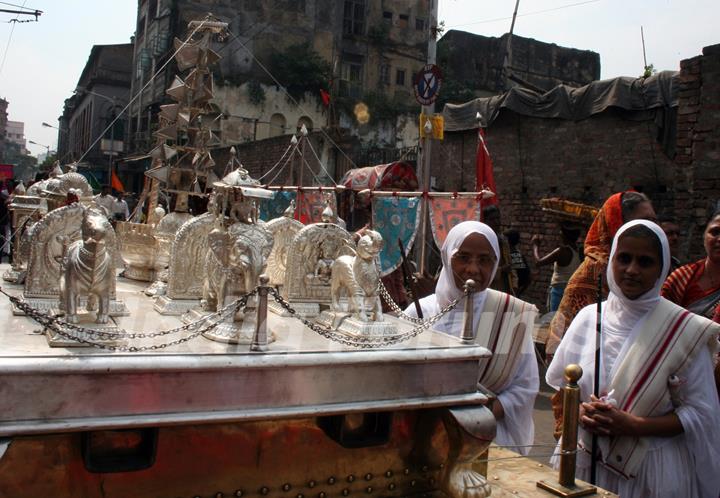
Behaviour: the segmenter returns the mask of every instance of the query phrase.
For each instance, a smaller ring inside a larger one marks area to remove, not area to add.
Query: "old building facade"
[[[114,45],[95,45],[92,49],[85,67],[79,79],[74,94],[65,101],[63,113],[59,119],[58,156],[63,163],[82,160],[84,171],[90,173],[99,183],[109,183],[109,161],[125,151],[126,120],[123,111],[130,98],[130,71],[132,60],[132,44],[118,44]]]
[[[215,130],[224,145],[256,141],[295,133],[304,123],[308,129],[325,129],[335,142],[370,142],[388,147],[404,144],[417,136],[415,119],[397,118],[410,109],[416,114],[412,86],[413,75],[425,64],[428,40],[431,32],[429,1],[387,0],[280,0],[269,2],[254,0],[226,0],[209,2],[201,0],[139,0],[131,92],[137,96],[130,109],[131,150],[139,155],[148,150],[153,141],[152,133],[159,105],[167,102],[165,90],[177,71],[173,60],[168,61],[174,50],[173,40],[187,38],[189,21],[203,19],[210,10],[216,18],[229,24],[230,37],[212,47],[222,58],[215,70],[215,102],[219,117]],[[370,122],[357,117],[356,104],[365,104]],[[378,126],[381,121],[391,125]]]
[[[539,91],[547,91],[560,84],[575,87],[583,86],[600,78],[600,55],[592,51],[565,47],[529,38],[513,35],[508,46],[509,33],[499,37],[488,37],[450,29],[438,43],[438,63],[444,70],[447,80],[446,93],[458,93],[467,98],[471,95],[477,97],[492,96],[507,90],[513,86],[524,86]],[[445,95],[442,101],[453,100],[453,95]]]

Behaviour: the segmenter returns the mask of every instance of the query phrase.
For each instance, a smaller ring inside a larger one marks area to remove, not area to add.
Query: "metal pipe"
[[[468,279],[463,286],[466,293],[463,324],[461,339],[463,343],[470,344],[474,342],[475,336],[473,325],[474,318],[473,293],[474,295],[476,285],[474,280]]]
[[[262,274],[259,276],[258,299],[256,325],[252,344],[250,350],[258,352],[264,352],[268,350],[267,329],[267,299],[269,288],[269,278],[266,274]]]

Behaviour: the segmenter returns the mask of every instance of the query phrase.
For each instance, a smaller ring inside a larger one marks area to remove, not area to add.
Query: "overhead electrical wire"
[[[552,8],[535,11],[519,14],[515,17],[524,17],[546,13],[589,4],[599,2],[602,0],[586,0],[586,1],[569,4],[564,5]],[[446,29],[489,23],[513,19],[511,15],[506,17],[496,18],[476,21],[460,24],[450,26],[446,26]]]

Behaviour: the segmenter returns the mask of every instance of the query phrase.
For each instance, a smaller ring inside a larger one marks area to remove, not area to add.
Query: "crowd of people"
[[[577,226],[561,226],[562,243],[547,254],[540,255],[540,237],[532,237],[534,262],[537,266],[554,265],[548,296],[548,309],[555,311],[547,347],[549,364],[544,380],[558,391],[565,384],[564,368],[573,363],[582,366],[578,470],[580,478],[588,480],[592,464],[597,466],[597,484],[625,498],[675,496],[713,498],[720,496],[720,475],[715,471],[720,457],[720,409],[717,353],[720,334],[720,211],[713,214],[704,231],[706,258],[681,266],[677,254],[679,226],[672,218],[657,218],[650,199],[639,192],[620,192],[607,199],[588,231],[582,248],[578,242],[580,232]],[[472,298],[475,341],[493,351],[492,358],[480,364],[480,383],[496,395],[489,406],[498,421],[496,443],[526,454],[534,439],[532,411],[540,383],[531,335],[537,309],[517,296],[528,286],[520,277],[530,265],[518,250],[518,235],[512,231],[500,233],[500,211],[495,207],[484,210],[485,222],[467,221],[454,226],[441,248],[442,267],[434,293],[418,301],[425,317],[432,316],[463,295],[463,283],[470,278],[478,284]],[[438,321],[433,328],[460,337],[465,325],[462,309],[457,306]],[[596,463],[591,462],[592,435],[597,436]],[[562,418],[560,395],[554,399],[558,421]],[[413,304],[404,313],[417,316]],[[598,317],[598,293],[603,303]],[[600,360],[595,364],[597,347]]]
[[[536,322],[537,307],[520,299],[531,283],[534,267],[553,266],[547,297],[547,309],[554,313],[545,349],[548,365],[544,380],[559,392],[552,398],[557,430],[560,425],[565,366],[574,363],[582,366],[578,471],[581,478],[588,480],[591,466],[597,465],[597,484],[626,498],[678,496],[712,498],[720,497],[720,473],[714,472],[720,459],[720,369],[717,357],[720,328],[720,210],[712,214],[703,231],[705,256],[698,261],[682,265],[678,257],[680,227],[675,220],[664,216],[658,219],[649,198],[640,192],[616,192],[603,204],[581,244],[578,225],[560,224],[561,243],[543,256],[540,250],[542,237],[532,236],[532,265],[520,251],[520,234],[514,230],[501,232],[501,213],[495,205],[483,209],[483,222],[463,221],[450,230],[440,252],[442,266],[433,293],[418,301],[424,317],[434,316],[463,296],[465,281],[475,280],[472,327],[477,343],[493,351],[492,357],[480,363],[479,382],[494,394],[489,406],[497,421],[496,443],[526,455],[534,442],[533,410],[541,379],[531,333]],[[111,220],[127,220],[131,214],[122,193],[113,194],[106,185],[93,199]],[[12,201],[12,185],[0,188],[0,232],[3,256],[10,253],[8,204]],[[435,330],[460,337],[466,324],[462,306],[456,306],[434,324]],[[597,436],[597,451],[594,463],[590,455],[593,436]],[[417,317],[417,307],[411,303],[404,313]]]

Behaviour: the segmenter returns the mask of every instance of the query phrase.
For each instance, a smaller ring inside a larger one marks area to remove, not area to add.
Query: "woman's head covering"
[[[660,292],[663,284],[668,274],[670,266],[670,250],[666,235],[658,225],[646,220],[634,220],[623,225],[618,231],[613,240],[608,267],[606,272],[608,284],[610,290],[603,319],[603,330],[617,335],[626,336],[631,332],[637,322],[649,311],[653,309],[661,299]],[[615,280],[612,268],[612,261],[616,252],[619,238],[629,229],[639,225],[644,226],[651,230],[658,239],[662,248],[662,269],[655,283],[654,287],[635,299],[630,299],[625,296]]]
[[[462,244],[469,235],[476,233],[485,237],[489,242],[495,254],[496,261],[490,276],[489,282],[491,282],[497,270],[500,254],[498,239],[494,231],[487,225],[483,223],[475,221],[464,221],[455,226],[449,231],[441,249],[442,269],[436,287],[435,295],[440,308],[444,308],[452,301],[462,296],[463,290],[456,287],[452,271],[452,257],[459,249]]]
[[[623,300],[630,301],[635,305],[652,302],[653,304],[659,300],[662,286],[668,274],[671,262],[669,244],[666,236],[663,230],[656,224],[647,220],[634,220],[623,225],[618,231],[613,240],[610,256],[611,263],[617,249],[618,241],[622,234],[631,228],[640,225],[644,226],[652,231],[658,239],[662,248],[662,270],[653,288],[637,298],[631,300],[625,297],[615,280],[612,268],[612,264],[608,264],[607,274],[608,285],[610,292]]]
[[[622,210],[622,196],[624,192],[619,192],[609,197],[605,202],[595,218],[586,236],[585,240],[584,249],[585,255],[602,262],[607,262],[608,252],[614,237],[618,230],[623,225]]]

